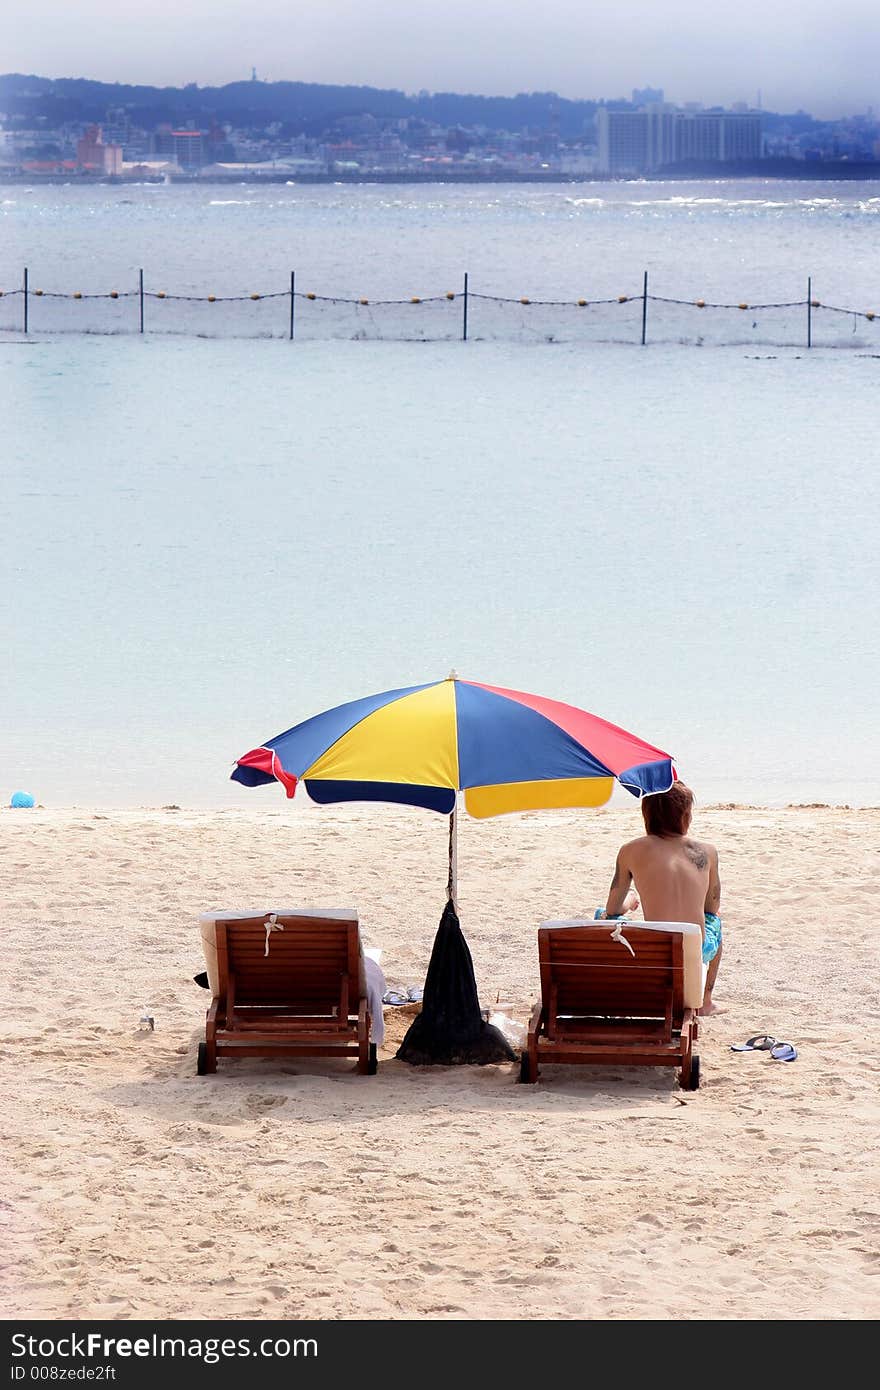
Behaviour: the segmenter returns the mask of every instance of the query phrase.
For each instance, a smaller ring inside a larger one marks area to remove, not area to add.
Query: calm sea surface
[[[805,319],[799,302],[777,347],[737,309],[712,333],[735,346],[558,341],[532,331],[523,311],[479,342],[274,341],[205,337],[205,306],[177,305],[173,335],[81,336],[68,306],[34,305],[45,316],[28,342],[14,331],[20,300],[0,300],[2,683],[0,802],[22,788],[46,803],[252,805],[256,795],[226,781],[235,756],[322,707],[389,686],[460,674],[555,696],[589,708],[671,751],[702,800],[880,802],[878,602],[878,325],[841,316],[810,354],[797,345]],[[88,293],[130,289],[143,265],[151,288],[198,294],[284,291],[294,268],[303,290],[376,299],[458,291],[464,269],[484,293],[549,299],[639,293],[645,268],[656,295],[762,303],[804,299],[807,274],[824,303],[880,312],[879,185],[746,183],[533,187],[2,188],[0,288],[15,288],[27,263],[32,287]],[[242,333],[262,314],[260,332],[284,331],[286,300],[237,307]],[[134,300],[113,302],[115,332],[130,329]]]

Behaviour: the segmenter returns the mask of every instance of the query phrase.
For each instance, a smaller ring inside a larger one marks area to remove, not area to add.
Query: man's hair
[[[694,799],[693,791],[681,782],[677,780],[667,792],[643,796],[641,803],[642,814],[647,834],[663,837],[670,837],[685,834],[689,825]]]

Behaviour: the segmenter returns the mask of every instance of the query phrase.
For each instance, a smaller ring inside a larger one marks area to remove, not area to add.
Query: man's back
[[[693,840],[685,836],[661,836],[648,834],[624,845],[619,855],[621,866],[631,874],[640,899],[645,920],[693,922],[703,927],[705,911],[717,911],[717,902],[713,906],[711,889],[718,880],[718,856],[713,846]]]
[[[598,915],[615,918],[639,903],[630,904],[630,884],[634,882],[646,920],[692,922],[702,927],[704,964],[708,967],[701,1015],[718,1011],[711,998],[722,954],[722,924],[718,915],[721,893],[717,850],[712,845],[689,839],[694,794],[677,779],[668,791],[643,796],[640,805],[647,834],[624,845],[620,850],[604,913]]]

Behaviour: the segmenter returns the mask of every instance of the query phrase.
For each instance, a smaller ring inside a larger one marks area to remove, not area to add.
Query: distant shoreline
[[[491,173],[454,171],[389,171],[325,173],[300,173],[285,171],[261,174],[243,172],[226,175],[150,177],[129,178],[80,174],[26,174],[0,175],[0,184],[7,186],[27,186],[50,185],[123,187],[147,184],[183,186],[298,185],[433,185],[458,184],[481,187],[503,184],[595,184],[697,182],[757,180],[810,182],[880,181],[880,162],[817,164],[794,161],[789,162],[766,160],[747,167],[698,166],[627,177],[596,173],[562,173],[554,171],[495,171]]]

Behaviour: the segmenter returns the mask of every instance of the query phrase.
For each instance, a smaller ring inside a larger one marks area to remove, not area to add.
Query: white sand
[[[376,1078],[359,1078],[348,1064],[222,1063],[215,1078],[194,1075],[207,996],[190,981],[201,967],[197,914],[205,909],[357,904],[366,944],[382,945],[389,984],[421,984],[444,895],[446,822],[438,816],[389,808],[298,811],[269,793],[248,811],[3,811],[4,862],[2,1062],[4,1109],[0,1218],[4,1254],[0,1314],[31,1317],[606,1318],[870,1318],[880,1313],[880,1185],[878,1179],[877,871],[880,811],[703,809],[694,831],[720,846],[726,947],[716,999],[730,1010],[702,1027],[703,1087],[683,1095],[671,1071],[546,1068],[537,1087],[519,1086],[514,1067],[415,1070],[392,1058],[405,1021],[388,1010],[389,1040]],[[483,1000],[512,999],[522,1020],[537,991],[536,925],[543,917],[589,914],[604,898],[617,844],[638,831],[637,811],[557,813],[461,826],[459,899]],[[789,1066],[727,1045],[763,1029],[796,1043],[801,1057]],[[137,1030],[145,1004],[156,1015],[155,1033]]]

